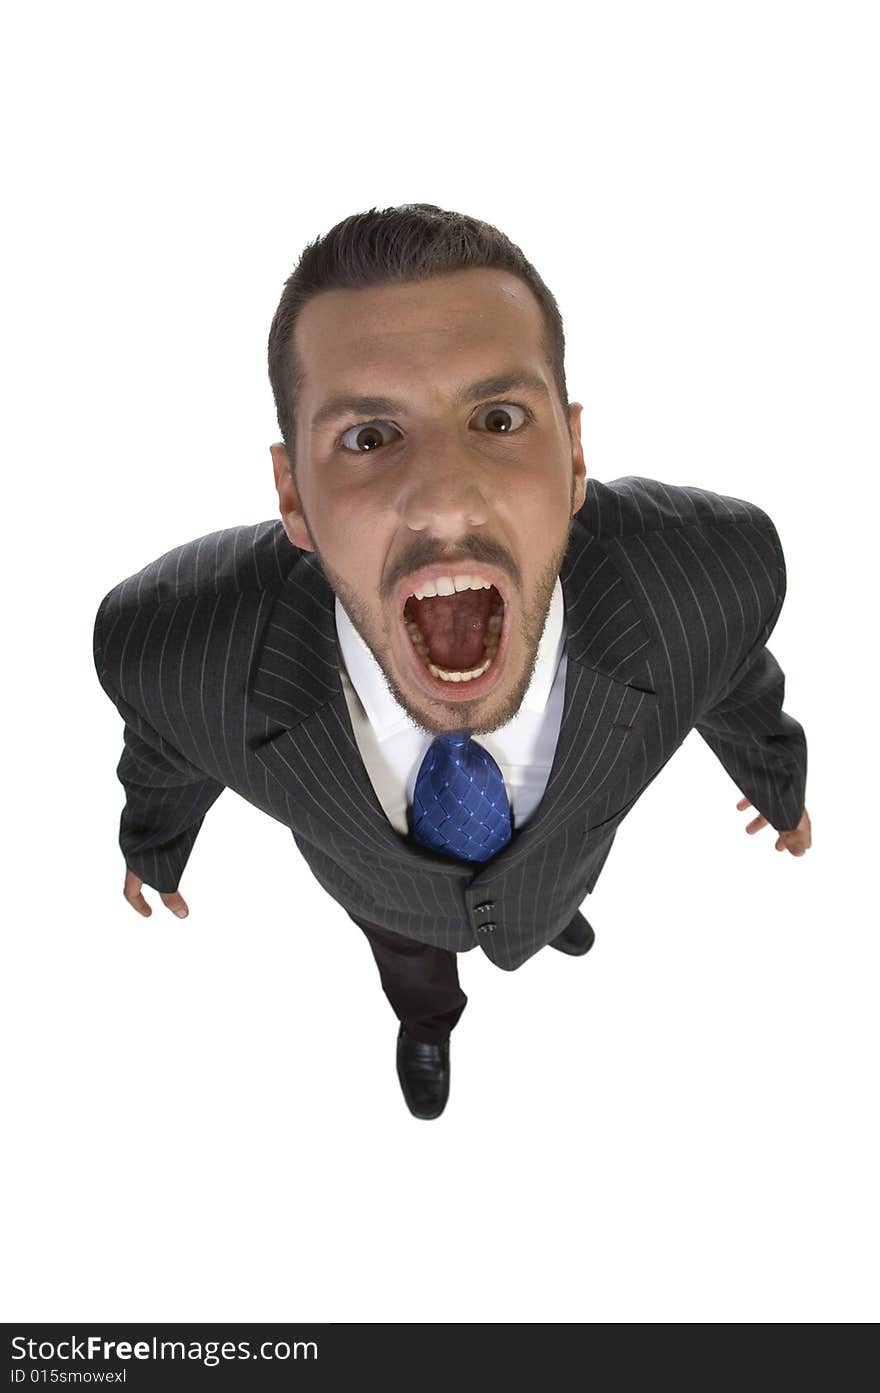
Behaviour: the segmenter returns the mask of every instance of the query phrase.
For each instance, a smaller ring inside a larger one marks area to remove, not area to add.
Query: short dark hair
[[[543,349],[550,364],[568,425],[568,402],[564,366],[565,343],[562,319],[556,300],[521,250],[497,228],[479,219],[427,203],[414,203],[353,214],[333,226],[328,233],[307,245],[286,283],[271,325],[268,342],[268,368],[280,430],[294,469],[295,414],[306,371],[295,351],[294,326],[305,302],[323,291],[422,281],[464,269],[480,268],[505,270],[519,277],[534,292],[544,319]]]

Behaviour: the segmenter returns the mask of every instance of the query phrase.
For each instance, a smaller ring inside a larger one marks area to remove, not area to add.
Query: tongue
[[[464,590],[450,596],[438,596],[420,600],[410,597],[406,610],[418,625],[427,645],[431,660],[444,669],[466,671],[479,665],[484,659],[484,639],[491,608],[493,590]]]

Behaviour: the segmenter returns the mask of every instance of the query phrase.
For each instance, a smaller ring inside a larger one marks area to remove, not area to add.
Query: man
[[[269,334],[269,369],[283,441],[270,446],[281,520],[218,531],[175,548],[114,587],[103,599],[95,622],[95,660],[101,683],[126,721],[118,772],[127,796],[120,824],[127,901],[146,916],[145,883],[177,914],[188,913],[178,885],[203,817],[226,786],[289,827],[314,875],[365,933],[399,1023],[395,1058],[404,1098],[415,1117],[439,1117],[449,1096],[450,1034],[466,1005],[455,954],[479,946],[499,968],[513,971],[547,944],[574,956],[587,952],[595,936],[579,908],[594,887],[620,823],[692,729],[698,729],[758,813],[746,830],[775,827],[778,848],[800,857],[812,841],[805,805],[806,743],[801,726],[782,710],[785,677],[766,645],[785,598],[785,565],[776,528],[763,511],[744,500],[636,476],[604,484],[587,478],[580,436],[581,405],[566,400],[562,322],[553,296],[518,247],[481,221],[421,203],[351,216],[307,248],[287,283]]]

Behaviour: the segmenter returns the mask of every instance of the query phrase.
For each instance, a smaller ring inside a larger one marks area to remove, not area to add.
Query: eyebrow
[[[311,419],[312,432],[347,415],[376,416],[393,413],[405,415],[408,409],[405,403],[385,396],[363,395],[341,391],[327,398]],[[530,370],[518,369],[490,376],[458,388],[453,395],[453,404],[458,405],[489,397],[495,397],[511,391],[524,391],[550,396],[548,386],[540,375]]]

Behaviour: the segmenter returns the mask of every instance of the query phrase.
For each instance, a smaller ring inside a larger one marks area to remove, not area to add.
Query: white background
[[[7,22],[0,86],[4,134],[3,377],[5,679],[4,804],[4,1319],[637,1322],[865,1321],[877,1319],[876,513],[878,356],[877,7],[850,3],[483,4],[332,6],[176,4],[40,4]],[[143,920],[123,901],[119,845],[121,720],[99,686],[90,653],[95,608],[108,589],[169,548],[212,530],[278,515],[268,444],[280,438],[266,370],[266,335],[285,280],[305,245],[353,211],[422,199],[490,220],[520,245],[556,295],[566,324],[568,394],[581,403],[588,473],[605,482],[632,472],[755,500],[777,522],[788,564],[788,597],[770,646],[787,675],[786,708],[807,730],[813,849],[801,859],[775,852],[772,830],[748,837],[735,786],[695,732],[625,822],[587,911],[598,941],[582,960],[544,951],[514,973],[499,972],[477,949],[459,960],[469,1004],[452,1038],[452,1093],[444,1116],[428,1124],[407,1113],[394,1070],[395,1025],[364,936],[314,882],[286,829],[228,790],[209,813],[181,884],[191,916],[178,922],[149,889],[154,915]]]

